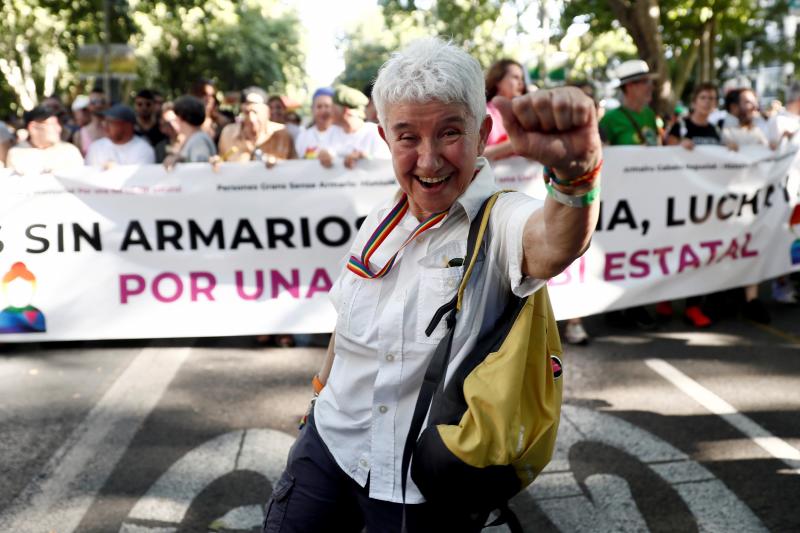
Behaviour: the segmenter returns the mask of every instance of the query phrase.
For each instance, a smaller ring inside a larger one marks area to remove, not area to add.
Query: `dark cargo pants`
[[[311,417],[290,451],[286,469],[273,489],[272,496],[266,506],[266,515],[263,527],[263,533],[319,533],[323,532],[358,533],[366,528],[367,533],[401,533],[403,518],[403,504],[378,500],[368,497],[369,481],[365,487],[361,487],[340,468],[320,437]],[[485,522],[486,516],[473,516],[432,509],[430,504],[406,505],[406,532],[411,533],[454,531],[466,533],[479,531]]]

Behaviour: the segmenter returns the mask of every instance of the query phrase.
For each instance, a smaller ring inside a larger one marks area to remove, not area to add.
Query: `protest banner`
[[[212,336],[330,332],[337,318],[326,294],[342,269],[351,240],[370,209],[397,191],[389,161],[364,161],[354,170],[321,168],[317,161],[287,161],[268,171],[262,164],[225,165],[216,173],[206,164],[182,164],[169,174],[161,166],[117,167],[107,171],[85,169],[79,173],[26,177],[0,174],[0,342],[58,340]],[[557,317],[561,319],[755,283],[796,269],[800,259],[800,242],[794,234],[800,215],[792,215],[796,201],[795,152],[754,149],[737,153],[716,147],[699,147],[691,152],[678,148],[615,147],[606,150],[600,223],[589,252],[549,283]],[[544,197],[540,165],[516,158],[495,164],[498,185]]]

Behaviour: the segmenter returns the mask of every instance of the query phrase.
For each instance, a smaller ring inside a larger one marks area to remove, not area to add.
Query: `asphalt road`
[[[264,349],[248,338],[14,345],[0,346],[0,532],[94,532],[149,533],[259,530],[263,504],[269,496],[310,396],[309,380],[322,359],[322,348]],[[738,319],[725,320],[704,331],[693,330],[676,320],[649,334],[609,329],[598,316],[586,320],[594,339],[588,347],[570,347],[564,357],[565,401],[556,456],[535,484],[512,501],[526,531],[800,531],[800,308],[775,308],[775,321],[768,328]]]

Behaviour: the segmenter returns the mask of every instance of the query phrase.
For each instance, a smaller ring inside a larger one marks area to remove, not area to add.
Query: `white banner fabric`
[[[223,165],[218,173],[205,164],[185,164],[168,174],[159,166],[119,167],[106,171],[86,169],[75,175],[27,177],[0,174],[0,342],[22,341],[215,336],[332,331],[336,317],[326,293],[342,268],[343,260],[361,219],[378,203],[397,191],[390,162],[360,162],[358,170],[322,169],[316,161],[289,161],[269,170],[259,164]],[[601,220],[589,252],[549,283],[556,315],[563,319],[755,283],[794,270],[800,262],[800,242],[795,234],[800,216],[792,216],[797,194],[795,153],[756,149],[734,153],[718,147],[700,147],[690,152],[680,148],[620,147],[605,149]],[[516,158],[495,164],[498,185],[542,197],[541,166]]]

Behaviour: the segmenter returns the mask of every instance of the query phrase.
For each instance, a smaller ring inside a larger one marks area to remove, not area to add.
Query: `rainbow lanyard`
[[[390,271],[399,252],[415,238],[440,222],[447,216],[447,210],[431,216],[419,224],[384,266],[375,273],[369,268],[369,260],[388,236],[400,222],[408,210],[408,197],[405,193],[400,200],[378,226],[363,248],[360,259],[352,254],[347,265],[348,270],[361,277],[368,279],[375,279],[383,277]]]

